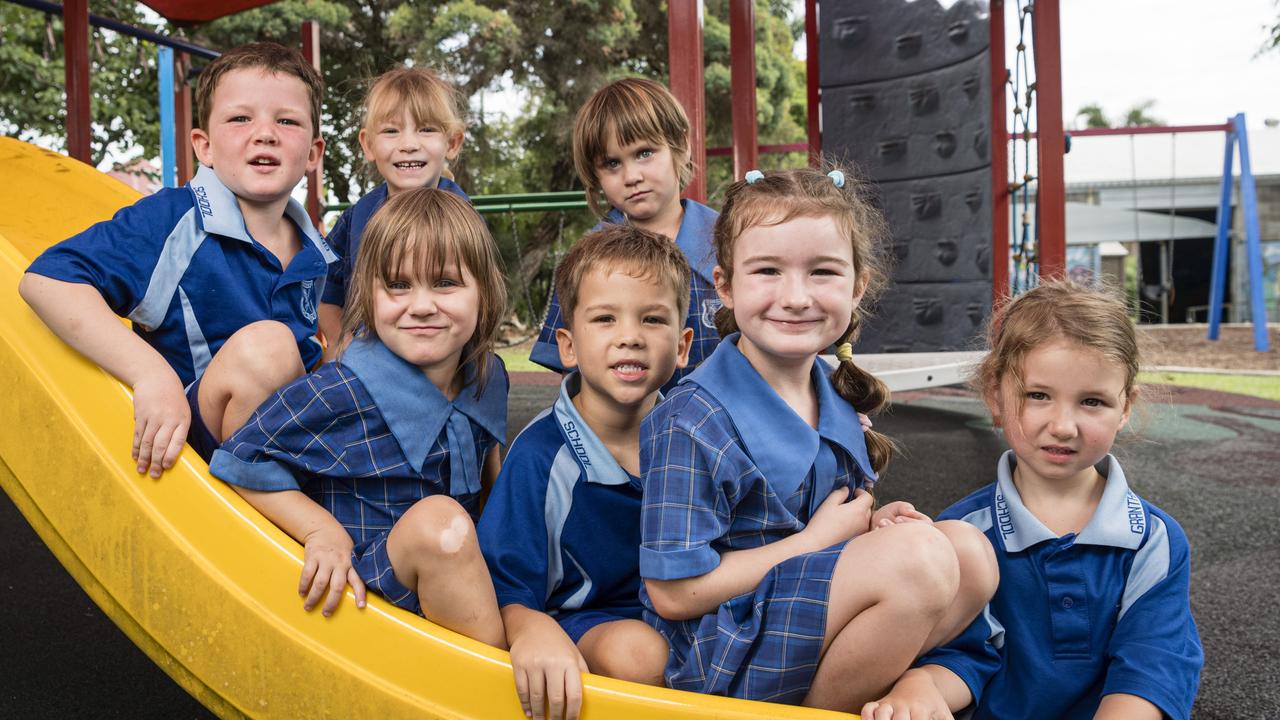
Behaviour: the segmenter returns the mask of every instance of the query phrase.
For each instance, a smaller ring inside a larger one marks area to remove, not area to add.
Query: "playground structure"
[[[511,685],[506,656],[373,600],[364,615],[347,607],[330,621],[298,612],[298,601],[279,578],[297,575],[301,548],[211,477],[189,450],[176,470],[157,483],[138,476],[117,450],[127,443],[130,400],[125,388],[54,339],[16,296],[17,277],[40,249],[104,217],[135,198],[92,171],[62,157],[3,140],[0,144],[0,197],[23,202],[0,213],[0,273],[6,326],[0,344],[0,375],[13,390],[2,406],[21,433],[9,433],[0,445],[0,483],[74,577],[123,630],[184,688],[220,715],[295,716],[322,702],[330,712],[427,716],[516,716],[515,694],[493,692]],[[808,150],[815,159],[822,148],[819,121],[817,0],[806,1],[810,70],[809,143],[761,147],[755,143],[754,108],[734,106],[734,148],[706,150],[702,132],[701,74],[689,56],[702,56],[696,1],[672,0],[670,7],[672,88],[685,104],[695,125],[694,154],[701,168],[707,155],[732,154],[736,177],[755,165],[758,152]],[[584,717],[822,717],[816,711],[739,702],[640,687],[591,676]],[[1060,103],[1052,110],[1057,0],[1040,0],[1036,7],[1038,120],[1036,131],[1009,138],[1003,123],[992,123],[991,167],[1007,164],[1008,141],[1037,139],[1043,148],[1065,147]],[[1032,246],[1040,275],[1062,274],[1066,256],[1058,245],[1065,236],[1060,154],[1038,153],[1036,224],[1042,241]],[[992,173],[992,293],[999,298],[1008,284],[1009,231],[998,212],[1007,212],[1015,188],[999,173]],[[995,27],[1003,22],[1003,0],[991,0],[991,117],[1004,118],[1005,81]],[[477,201],[483,213],[563,209],[538,203],[576,203],[578,193],[531,202],[519,196],[493,196]],[[919,361],[914,369],[932,385],[960,380],[959,363]],[[751,47],[750,1],[730,5],[736,47]],[[190,98],[183,106],[181,82],[168,91],[174,128],[191,121]],[[87,121],[77,127],[68,111],[68,148],[88,158]],[[735,51],[734,89],[754,87],[754,68]],[[82,63],[86,79],[72,81],[73,63],[68,61],[68,97],[87,88],[87,55]],[[159,65],[182,77],[185,48]],[[432,678],[403,670],[426,663],[449,670]],[[74,16],[67,19],[68,54],[81,36]],[[174,142],[175,181],[183,176],[182,159],[191,155]],[[307,56],[318,62],[318,27],[303,30],[313,40]],[[1230,192],[1233,145],[1228,145],[1223,192]],[[307,208],[319,216],[319,177],[307,182],[317,195]],[[1217,125],[1241,140],[1242,160],[1247,159],[1242,118],[1239,132]],[[705,197],[702,172],[688,194]],[[65,197],[84,198],[83,206],[67,211]],[[67,2],[64,11],[75,16],[87,3]],[[86,503],[95,507],[93,523],[84,523]],[[287,681],[266,669],[290,667]],[[3,186],[21,181],[22,193]],[[324,688],[323,698],[302,688]]]

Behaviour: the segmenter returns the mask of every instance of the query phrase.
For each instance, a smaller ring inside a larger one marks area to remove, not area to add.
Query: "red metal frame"
[[[821,161],[822,144],[821,139],[821,102],[819,56],[818,6],[816,0],[806,0],[805,9],[806,62],[807,98],[807,127],[808,147],[810,155],[810,165],[817,167]],[[1002,0],[993,0],[993,2],[1002,2]]]
[[[324,228],[322,224],[324,205],[321,200],[322,192],[322,179],[323,163],[314,170],[306,173],[307,183],[306,209],[314,225],[323,232]],[[314,21],[308,20],[301,24],[302,53],[307,60],[317,71],[321,73],[320,38],[320,25]]]
[[[63,6],[63,31],[65,62],[65,86],[67,95],[66,132],[67,151],[70,156],[87,164],[92,164],[91,149],[91,116],[89,70],[89,17],[87,0],[66,0]]]
[[[756,76],[754,42],[754,0],[730,0],[729,10],[731,71],[731,113],[733,148],[733,178],[741,179],[748,170],[755,169],[758,165],[756,109]]]
[[[1222,124],[1212,124],[1169,126],[1142,126],[1111,128],[1091,128],[1065,132],[1073,138],[1081,137],[1102,136],[1124,136],[1154,134],[1184,134],[1206,132],[1224,132],[1232,130],[1232,125],[1228,123]],[[1020,134],[1010,133],[1007,139],[1012,142],[1021,139]],[[1037,138],[1038,133],[1030,133],[1031,138]]]
[[[991,255],[992,301],[994,307],[1008,297],[1010,285],[1009,271],[1010,235],[1010,197],[1008,177],[1008,142],[1001,139],[1008,135],[1006,116],[1006,74],[1004,38],[1004,0],[991,0],[989,19],[989,45],[992,137],[991,150],[992,202],[992,234]]]
[[[1037,208],[1039,227],[1039,273],[1042,278],[1062,278],[1065,274],[1065,192],[1064,169],[1065,137],[1063,121],[1059,0],[1037,0],[1032,15],[1033,40],[1035,47],[1036,118],[1038,139]]]
[[[704,121],[705,111],[702,31],[698,0],[670,0],[668,6],[669,87],[672,93],[683,105],[690,123],[690,158],[695,170],[694,176],[684,191],[683,196],[702,202],[706,201],[706,162]]]
[[[176,170],[176,179],[179,185],[184,185],[194,176],[193,149],[191,139],[191,131],[193,124],[192,90],[187,78],[190,66],[190,55],[177,50],[174,54],[175,100],[174,106]]]

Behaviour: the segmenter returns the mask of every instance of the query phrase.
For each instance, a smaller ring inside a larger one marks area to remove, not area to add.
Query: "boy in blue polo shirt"
[[[687,360],[693,332],[683,326],[689,298],[689,264],[669,239],[628,225],[613,225],[587,235],[570,250],[555,273],[555,288],[564,312],[565,325],[556,331],[561,363],[572,371],[563,380],[558,401],[532,421],[513,442],[477,529],[490,568],[511,651],[517,692],[527,715],[542,718],[545,704],[551,718],[576,717],[581,697],[580,670],[659,685],[669,650],[663,638],[640,619],[638,555],[642,493],[639,478],[639,423],[659,399],[659,389]]]
[[[989,337],[991,351],[977,369],[975,381],[1011,449],[999,461],[996,480],[943,512],[938,519],[960,519],[982,530],[994,547],[1000,574],[999,586],[988,607],[956,641],[929,652],[899,680],[887,696],[862,708],[862,718],[941,717],[974,703],[974,718],[1047,718],[1131,720],[1190,717],[1204,656],[1189,602],[1190,556],[1187,537],[1174,519],[1134,493],[1111,449],[1118,432],[1127,423],[1137,391],[1138,345],[1125,301],[1104,291],[1061,281],[1041,285],[1010,302],[992,319]]]
[[[45,251],[29,268],[20,285],[21,295],[58,336],[133,389],[135,420],[132,454],[140,471],[156,477],[174,464],[185,440],[205,459],[274,391],[319,361],[322,349],[316,336],[317,305],[328,265],[336,259],[291,193],[305,173],[319,166],[324,144],[318,133],[322,77],[297,51],[273,43],[253,43],[230,50],[205,67],[196,86],[200,128],[192,129],[192,143],[202,166],[186,188],[163,190]],[[117,315],[131,320],[133,333],[118,321]]]

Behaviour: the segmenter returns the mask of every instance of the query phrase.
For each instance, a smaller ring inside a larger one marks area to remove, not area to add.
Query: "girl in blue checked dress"
[[[492,483],[499,468],[498,443],[505,441],[507,382],[503,365],[491,351],[493,333],[506,305],[505,282],[499,270],[499,254],[482,220],[467,203],[448,191],[422,188],[394,196],[372,217],[362,241],[342,335],[354,338],[339,358],[280,390],[214,454],[210,469],[265,515],[306,547],[299,590],[308,611],[322,602],[326,617],[335,610],[346,586],[352,586],[357,606],[363,607],[366,585],[394,604],[490,645],[505,648],[505,638],[492,584],[472,524],[479,513],[482,489]]]
[[[885,386],[854,364],[850,345],[858,333],[861,300],[883,282],[875,245],[883,221],[841,174],[807,169],[764,174],[754,171],[730,187],[714,235],[718,263],[714,275],[728,324],[738,328],[643,422],[640,443],[644,491],[640,561],[646,617],[671,643],[665,680],[673,688],[850,711],[883,694],[921,653],[958,635],[982,608],[997,586],[991,547],[980,533],[963,523],[933,524],[908,503],[894,502],[874,511],[871,489],[893,448],[881,435],[861,428],[854,407],[874,413],[888,401]],[[840,364],[834,372],[816,356],[838,341]]]

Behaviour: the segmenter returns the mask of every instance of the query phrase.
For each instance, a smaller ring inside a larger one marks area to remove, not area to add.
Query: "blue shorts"
[[[191,418],[190,425],[187,436],[187,443],[208,463],[214,452],[220,445],[205,424],[201,416],[198,399],[199,389],[203,375],[188,387],[186,394],[190,410]]]
[[[576,645],[586,633],[595,627],[604,623],[626,619],[641,620],[641,609],[637,607],[632,613],[622,609],[614,610],[583,610],[557,616],[556,619],[560,626]]]
[[[417,592],[406,587],[396,578],[387,551],[387,542],[391,531],[386,531],[352,549],[352,565],[366,585],[367,589],[376,592],[394,605],[419,615],[423,615]]]

